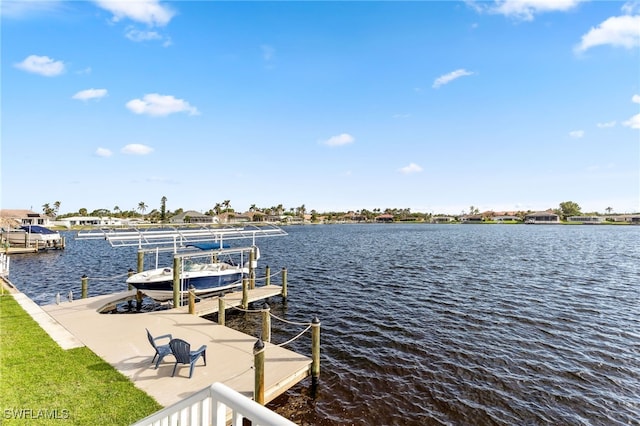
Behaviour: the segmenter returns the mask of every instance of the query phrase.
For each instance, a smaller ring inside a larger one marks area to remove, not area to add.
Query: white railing
[[[10,259],[5,253],[0,253],[0,276],[4,276],[5,277],[9,275],[9,271]]]
[[[277,425],[288,426],[296,426],[292,422],[221,383],[216,383],[177,403],[163,409],[137,422],[132,426],[227,426],[227,410],[231,409],[231,425],[236,426],[241,426],[245,418],[251,421],[252,426],[273,426]]]

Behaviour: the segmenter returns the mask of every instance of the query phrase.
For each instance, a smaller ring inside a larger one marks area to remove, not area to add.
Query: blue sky
[[[640,2],[558,0],[377,2],[60,1],[1,1],[1,208],[41,208],[60,200],[62,213],[105,208],[136,209],[140,201],[156,209],[166,195],[168,208],[205,211],[227,199],[236,211],[279,205],[323,212],[407,207],[416,212],[459,214],[473,206],[483,211],[544,210],[565,201],[575,201],[586,211],[640,212]]]

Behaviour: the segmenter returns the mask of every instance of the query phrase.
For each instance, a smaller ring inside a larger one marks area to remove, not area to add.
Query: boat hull
[[[242,285],[242,279],[249,272],[244,268],[236,267],[224,264],[196,265],[189,269],[182,272],[180,278],[180,297],[186,297],[191,286],[196,295],[202,297],[226,292]],[[160,268],[132,275],[126,282],[156,301],[164,301],[174,299],[173,268]]]

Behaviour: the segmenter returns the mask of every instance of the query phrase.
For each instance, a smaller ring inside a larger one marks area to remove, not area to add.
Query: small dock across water
[[[141,389],[153,397],[164,406],[171,405],[216,382],[220,382],[252,399],[255,387],[254,352],[256,338],[200,317],[215,312],[218,308],[217,298],[212,301],[201,301],[196,315],[188,314],[188,306],[161,311],[133,314],[101,314],[97,312],[104,306],[136,295],[134,290],[110,295],[100,296],[43,306],[42,310],[67,330],[82,343],[131,380]],[[271,343],[265,342],[264,384],[264,403],[268,403],[284,392],[310,375],[312,359]],[[207,366],[200,359],[196,364],[192,379],[188,378],[189,366],[179,366],[174,377],[170,377],[175,362],[172,356],[167,356],[156,371],[151,361],[155,352],[148,342],[145,329],[155,336],[166,334],[186,340],[195,349],[207,344]],[[249,302],[280,294],[280,286],[266,286],[250,290]],[[225,295],[226,306],[240,306],[242,299],[242,292]]]

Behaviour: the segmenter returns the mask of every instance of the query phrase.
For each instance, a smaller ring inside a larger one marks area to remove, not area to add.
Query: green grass
[[[139,389],[126,377],[85,347],[68,350],[62,350],[37,323],[22,308],[11,295],[1,294],[0,299],[0,409],[1,425],[33,424],[52,425],[70,424],[77,425],[128,425],[162,408],[154,399]]]

